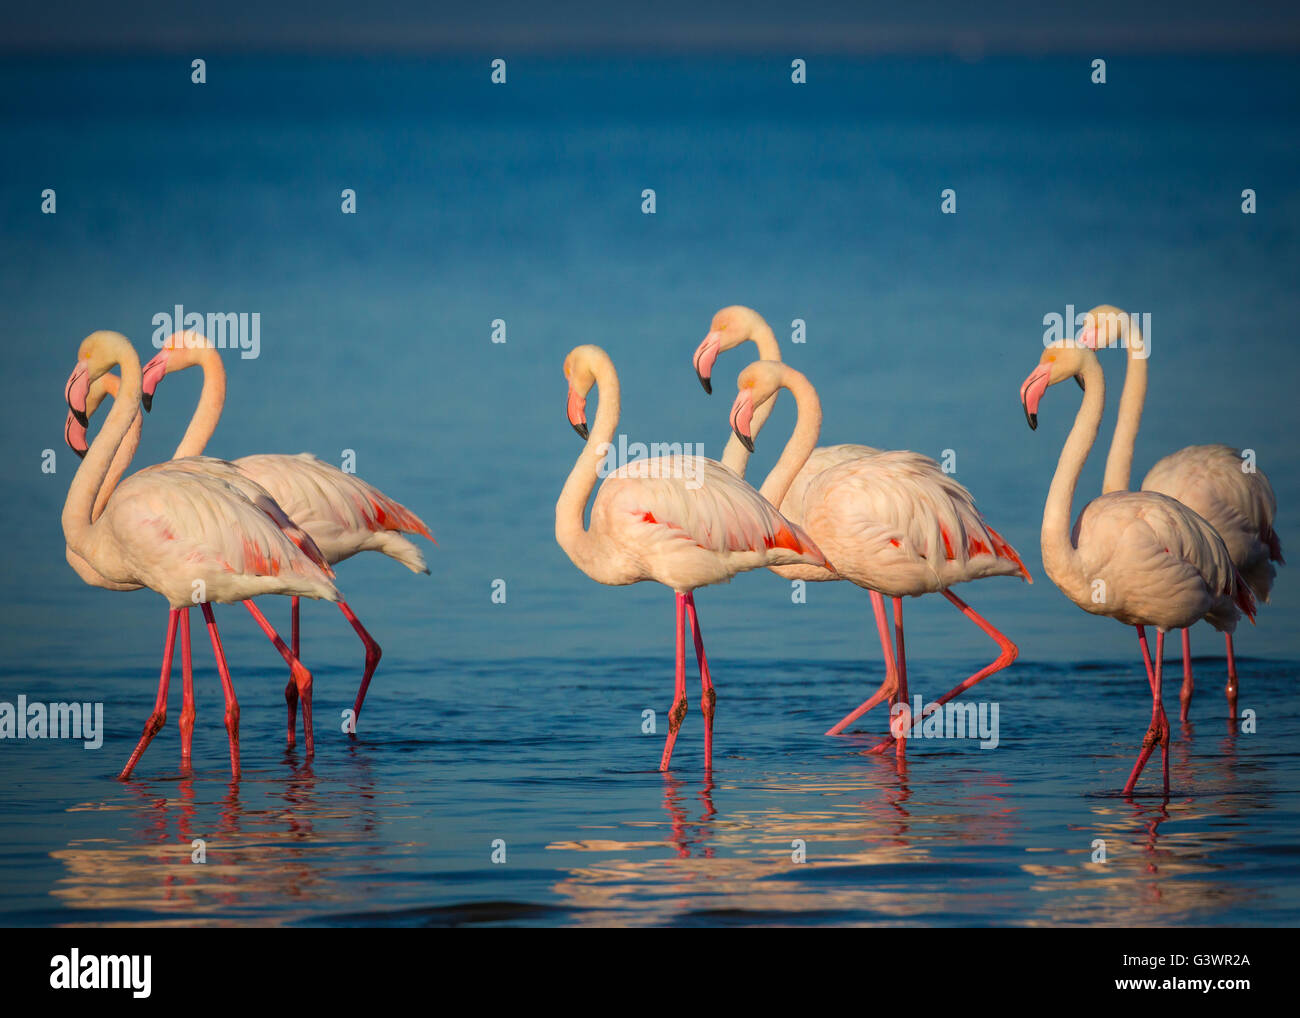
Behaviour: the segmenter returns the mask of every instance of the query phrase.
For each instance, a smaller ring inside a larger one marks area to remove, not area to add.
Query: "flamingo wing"
[[[191,464],[175,465],[171,462],[144,469],[123,482],[109,501],[102,519],[132,577],[111,576],[111,580],[136,580],[176,600],[175,592],[189,587],[197,578],[205,581],[209,600],[236,600],[262,593],[300,593],[306,596],[335,599],[339,596],[324,569],[303,553],[269,513],[228,482]]]
[[[236,466],[269,491],[286,513],[318,543],[334,563],[365,549],[381,550],[417,571],[429,571],[417,547],[398,535],[409,532],[434,540],[428,526],[417,515],[370,484],[307,453],[295,455],[265,454],[246,456],[234,462]]]
[[[782,516],[762,495],[725,465],[703,457],[669,456],[637,460],[621,466],[603,482],[592,510],[592,530],[616,521],[638,525],[637,540],[646,544],[686,542],[717,554],[756,553],[765,554],[765,564],[807,564],[827,566],[826,558],[808,534]]]

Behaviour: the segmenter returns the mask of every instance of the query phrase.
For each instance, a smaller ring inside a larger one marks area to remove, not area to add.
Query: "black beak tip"
[[[1038,414],[1029,412],[1026,406],[1025,411],[1025,415],[1027,423],[1031,430],[1037,430]]]
[[[1086,391],[1085,384],[1081,375],[1075,375],[1074,378],[1080,389]]]
[[[589,437],[589,430],[587,424],[585,423],[576,423],[572,425],[575,431],[583,440],[587,440]]]
[[[87,451],[86,449],[79,448],[73,447],[73,451],[78,455],[79,459],[84,459]]]
[[[141,399],[143,407],[146,412],[150,412],[152,407],[153,395],[152,393],[143,393]]]
[[[697,370],[697,376],[705,392],[710,395],[712,394],[711,378],[700,374]]]
[[[74,408],[70,408],[74,418],[83,428],[88,428],[88,417],[84,410],[78,410]]]
[[[737,437],[748,452],[753,453],[755,449],[752,437],[741,434],[738,430],[733,429],[733,430]]]

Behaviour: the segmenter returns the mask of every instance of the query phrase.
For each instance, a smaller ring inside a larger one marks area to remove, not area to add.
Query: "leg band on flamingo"
[[[913,724],[928,717],[947,702],[989,676],[1007,667],[1018,658],[1018,648],[1014,643],[950,590],[943,590],[944,596],[979,628],[992,638],[1000,649],[999,655],[991,663],[975,673],[935,701],[926,705],[920,719],[910,719]],[[896,741],[892,734],[870,749],[872,753],[882,753]]]
[[[688,711],[688,703],[685,688],[684,645],[685,601],[686,595],[676,592],[676,642],[675,691],[673,704],[669,716],[669,731],[661,758],[660,771],[667,771],[678,733]]]
[[[165,724],[167,699],[179,613],[179,609],[170,609],[159,684],[154,709],[146,722],[141,736],[119,776],[119,780],[126,780],[152,739]]]
[[[826,735],[833,736],[840,735],[852,723],[883,701],[896,695],[897,691],[897,675],[892,642],[889,635],[888,621],[883,596],[875,591],[869,591],[874,613],[886,668],[886,676],[878,690],[867,700],[827,731]]]

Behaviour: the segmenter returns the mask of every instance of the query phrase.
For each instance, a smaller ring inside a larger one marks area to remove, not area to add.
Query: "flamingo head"
[[[88,335],[79,346],[77,364],[65,385],[65,398],[76,421],[83,427],[88,426],[88,406],[91,388],[94,382],[128,357],[134,359],[136,355],[129,341],[119,333],[103,330]]]
[[[719,353],[733,348],[748,340],[753,340],[756,330],[767,327],[756,311],[741,305],[733,305],[721,309],[713,316],[709,332],[697,348],[693,358],[693,364],[700,382],[706,393],[712,393],[711,376],[713,367]]]
[[[1023,382],[1019,393],[1028,425],[1032,429],[1037,429],[1038,409],[1042,398],[1048,387],[1068,378],[1073,378],[1083,387],[1082,374],[1087,358],[1096,356],[1086,345],[1071,344],[1054,346],[1044,351],[1036,368]]]
[[[80,457],[84,457],[88,449],[87,428],[89,418],[93,417],[97,409],[106,397],[117,398],[120,386],[120,378],[110,371],[98,378],[91,384],[87,395],[84,414],[87,419],[84,423],[70,408],[65,425],[65,442]]]
[[[564,373],[569,385],[566,408],[566,414],[570,424],[582,439],[586,440],[589,436],[589,431],[586,413],[586,398],[596,381],[592,363],[599,348],[588,346],[580,346],[573,349],[564,361]]]
[[[729,419],[733,432],[749,452],[754,452],[752,421],[755,410],[773,397],[782,386],[784,373],[788,370],[782,363],[773,361],[756,361],[744,369],[738,377],[738,395],[733,405]]]
[[[200,363],[201,351],[216,348],[207,337],[194,330],[171,333],[164,341],[158,353],[143,368],[142,405],[146,411],[150,411],[157,387],[166,375]]]

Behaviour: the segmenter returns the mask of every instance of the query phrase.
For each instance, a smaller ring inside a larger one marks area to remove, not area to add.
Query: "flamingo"
[[[907,702],[906,667],[901,598],[938,591],[999,646],[998,657],[925,708],[925,716],[985,678],[1010,665],[1019,654],[1016,645],[949,589],[951,585],[997,575],[1019,576],[1031,584],[1033,580],[1014,549],[981,517],[969,492],[929,457],[906,451],[883,452],[867,445],[842,444],[815,448],[791,478],[774,483],[775,469],[760,489],[769,498],[779,489],[786,493],[775,502],[786,517],[806,528],[836,564],[836,572],[802,566],[773,569],[786,578],[816,581],[847,579],[869,591],[887,674],[879,690],[825,733],[836,736],[887,697],[892,707]],[[710,330],[695,352],[693,363],[706,392],[711,392],[711,371],[719,353],[752,340],[764,362],[781,362],[780,350],[771,328],[755,310],[737,305],[721,309],[712,319]],[[774,407],[776,392],[790,380],[803,379],[793,394],[804,396],[801,418],[817,395],[808,380],[795,371],[784,375],[770,368],[759,369],[774,388],[761,399],[754,398],[745,435],[732,429],[722,461],[743,477],[754,440]],[[891,596],[895,636],[891,644],[884,597]],[[880,753],[896,740],[893,733],[872,749]],[[899,740],[895,752],[903,756],[906,742]],[[906,730],[907,724],[891,725],[892,731]]]
[[[418,573],[430,573],[420,549],[402,534],[412,533],[434,540],[429,528],[416,514],[369,484],[306,453],[296,455],[274,454],[249,455],[234,461],[235,470],[268,491],[289,517],[311,537],[331,566],[363,551],[380,551]],[[197,408],[173,456],[177,459],[201,455],[216,428],[224,405],[226,378],[220,353],[206,337],[193,331],[171,334],[159,352],[144,368],[143,402],[149,410],[158,385],[165,376],[197,365],[203,369],[204,382]],[[354,704],[350,732],[355,733],[365,696],[383,651],[344,599],[338,598],[337,605],[363,643],[365,654],[363,676]],[[294,744],[297,686],[291,679],[285,691],[288,714],[288,743]],[[299,598],[291,598],[291,642],[296,656],[300,645]]]
[[[679,729],[688,711],[685,683],[684,618],[689,620],[700,670],[705,731],[705,769],[711,771],[713,722],[716,702],[693,595],[698,587],[728,581],[737,573],[770,565],[803,563],[829,568],[829,563],[806,533],[782,517],[768,501],[723,464],[701,457],[665,456],[626,462],[603,481],[592,505],[589,528],[584,527],[584,513],[620,417],[619,379],[610,357],[596,345],[574,347],[563,363],[569,386],[566,411],[570,423],[586,443],[566,481],[556,504],[556,540],[574,564],[591,578],[606,585],[625,585],[651,579],[674,590],[676,601],[676,643],[675,694],[659,770],[667,771]],[[594,385],[599,390],[599,405],[593,428],[587,428],[586,399]]]
[[[209,632],[225,698],[232,775],[239,776],[238,704],[210,604],[242,601],[289,666],[303,704],[305,739],[308,753],[312,752],[311,675],[249,599],[266,593],[334,600],[340,598],[327,570],[296,545],[271,512],[220,477],[169,463],[145,469],[122,481],[93,519],[97,499],[140,412],[142,369],[131,343],[119,333],[100,331],[87,336],[79,348],[77,364],[64,390],[75,423],[84,428],[90,385],[116,365],[122,371],[120,395],[73,478],[61,516],[67,548],[115,589],[149,588],[163,595],[171,606],[156,705],[118,779],[128,778],[145,749],[165,723],[166,703],[176,631],[197,596]]]
[[[1169,726],[1160,695],[1165,633],[1204,619],[1220,631],[1232,632],[1243,612],[1253,619],[1254,601],[1249,588],[1238,575],[1224,542],[1211,525],[1180,501],[1154,491],[1113,491],[1086,503],[1070,531],[1073,495],[1082,469],[1100,428],[1105,396],[1104,375],[1095,353],[1088,346],[1073,343],[1045,349],[1039,364],[1021,385],[1020,396],[1030,429],[1036,429],[1040,401],[1048,387],[1073,377],[1084,387],[1081,405],[1062,452],[1046,498],[1041,533],[1041,553],[1048,576],[1071,601],[1089,613],[1111,617],[1136,629],[1153,701],[1151,724],[1122,794],[1130,796],[1156,744],[1161,746],[1164,794],[1169,792]],[[1157,627],[1154,670],[1144,627]]]
[[[197,457],[168,463],[171,472],[195,470],[217,477],[235,488],[259,508],[313,561],[333,577],[332,570],[311,538],[287,517],[272,496],[262,487],[226,462],[205,457]],[[109,371],[92,382],[87,393],[84,413],[68,410],[65,432],[66,443],[81,457],[87,453],[86,429],[79,418],[89,421],[105,397],[118,398],[120,379]],[[188,610],[178,617],[182,651],[183,705],[180,719],[182,767],[189,767],[192,753],[192,736],[195,714]],[[97,495],[91,514],[92,523],[98,519],[138,448],[141,432],[142,415],[137,414],[124,440],[115,453],[108,473]],[[140,590],[140,584],[113,582],[102,576],[69,546],[66,552],[68,562],[87,584],[113,590]],[[163,464],[151,469],[162,471]]]
[[[1273,528],[1277,502],[1271,483],[1262,470],[1246,470],[1241,450],[1220,443],[1184,447],[1158,461],[1141,481],[1140,490],[1162,493],[1187,505],[1211,524],[1223,540],[1235,565],[1257,600],[1268,603],[1276,572],[1273,562],[1284,564],[1280,540]],[[1114,306],[1100,305],[1086,314],[1079,341],[1095,349],[1115,344],[1117,336],[1127,350],[1127,364],[1116,427],[1106,462],[1102,493],[1128,490],[1135,443],[1147,389],[1149,351],[1139,330],[1129,315]],[[1187,722],[1194,685],[1188,629],[1181,630],[1184,680],[1180,693],[1180,720]],[[1238,681],[1232,632],[1224,633],[1228,676],[1225,691],[1232,718],[1237,716]],[[1101,335],[1098,326],[1108,327]]]

